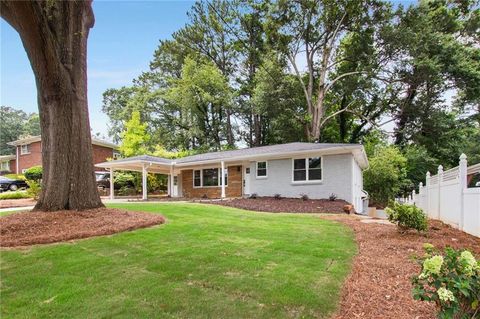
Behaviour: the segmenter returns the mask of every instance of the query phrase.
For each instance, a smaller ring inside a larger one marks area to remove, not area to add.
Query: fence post
[[[459,164],[459,175],[460,207],[460,214],[459,229],[462,230],[464,229],[464,191],[467,187],[467,156],[463,153],[462,153],[459,159],[460,159]]]
[[[426,182],[425,186],[426,192],[426,198],[425,196],[426,203],[425,208],[427,212],[427,215],[431,216],[430,213],[430,204],[429,200],[430,194],[430,181],[431,175],[429,171],[427,171],[426,176]]]
[[[421,181],[419,184],[418,200],[419,204],[418,207],[420,207],[423,211],[425,208],[425,192],[423,188],[423,184]]]
[[[438,175],[437,173],[438,179],[438,219],[441,220],[441,186],[443,179],[443,167],[444,166],[440,165],[438,167]]]

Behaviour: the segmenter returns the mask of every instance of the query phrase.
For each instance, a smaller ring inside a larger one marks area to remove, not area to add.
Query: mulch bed
[[[22,199],[16,199],[0,200],[0,209],[7,208],[19,207],[34,206],[36,203],[36,201],[32,199],[26,198]]]
[[[340,309],[334,318],[338,319],[342,318],[435,318],[436,309],[433,303],[415,301],[412,296],[411,277],[419,273],[422,268],[411,257],[424,255],[423,243],[430,243],[439,248],[450,246],[458,249],[466,248],[473,252],[476,256],[480,258],[480,239],[455,229],[439,221],[430,221],[427,236],[413,232],[402,235],[398,233],[395,226],[378,224],[367,224],[352,216],[324,216],[324,218],[337,220],[349,226],[354,230],[359,251],[355,258],[351,274],[346,280],[343,288]]]
[[[301,213],[344,213],[343,209],[344,205],[348,204],[345,200],[339,200],[331,201],[327,199],[313,200],[304,200],[296,198],[288,198],[276,199],[272,197],[260,197],[255,199],[247,198],[242,198],[218,201],[212,201],[208,203],[214,204],[261,212],[278,212]]]
[[[73,211],[39,212],[41,211],[15,213],[0,218],[0,247],[12,247],[51,243],[111,234],[143,228],[165,223],[165,219],[162,215],[130,211],[118,209],[99,208],[85,211]]]

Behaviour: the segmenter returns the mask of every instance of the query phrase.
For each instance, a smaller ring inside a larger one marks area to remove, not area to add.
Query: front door
[[[173,176],[173,197],[178,197],[178,176]]]
[[[244,195],[250,195],[250,167],[244,167],[243,181],[243,185]]]

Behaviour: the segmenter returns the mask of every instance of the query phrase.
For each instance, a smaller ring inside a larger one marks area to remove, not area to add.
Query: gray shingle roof
[[[205,153],[186,157],[175,160],[176,163],[188,163],[192,162],[214,160],[227,159],[233,157],[237,157],[261,155],[289,153],[300,151],[319,150],[333,148],[340,148],[344,147],[361,146],[358,144],[344,144],[340,143],[336,144],[330,143],[308,143],[297,142],[293,143],[281,144],[258,147],[224,151]]]

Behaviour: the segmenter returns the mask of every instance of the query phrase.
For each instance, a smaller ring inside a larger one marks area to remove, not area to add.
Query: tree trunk
[[[86,63],[87,41],[89,30],[95,23],[90,1],[52,1],[0,1],[1,16],[17,30],[28,55],[36,81],[42,137],[42,156],[43,174],[42,193],[35,209],[50,211],[67,209],[80,210],[103,207],[96,187],[92,157],[92,149],[87,100],[87,84]]]

